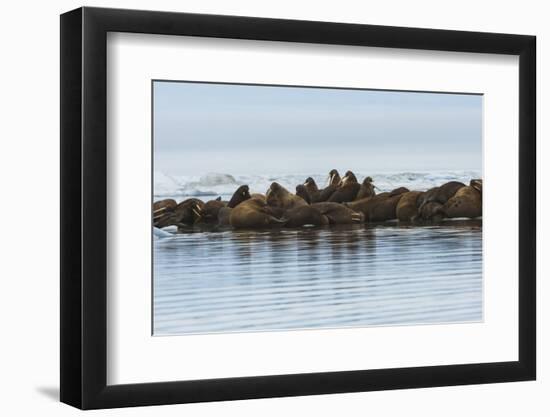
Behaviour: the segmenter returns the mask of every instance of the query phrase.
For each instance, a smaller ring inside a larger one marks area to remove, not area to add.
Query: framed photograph
[[[535,36],[210,15],[93,8],[82,8],[61,15],[61,401],[85,409],[534,380],[536,372]]]

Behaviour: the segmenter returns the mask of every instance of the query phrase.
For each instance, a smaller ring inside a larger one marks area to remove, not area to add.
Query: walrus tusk
[[[199,217],[199,218],[203,216],[194,208],[192,208],[193,213],[198,217]]]
[[[154,210],[153,213],[154,214],[160,213],[166,210],[168,208],[164,207],[161,207],[161,208]]]

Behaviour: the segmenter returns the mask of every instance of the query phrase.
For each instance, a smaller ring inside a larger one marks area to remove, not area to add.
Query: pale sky
[[[482,96],[478,95],[289,87],[282,87],[154,81],[154,169],[172,175],[200,175],[210,172],[235,174],[324,173],[335,167],[343,171],[349,169],[361,172],[406,171],[481,170],[482,158]]]

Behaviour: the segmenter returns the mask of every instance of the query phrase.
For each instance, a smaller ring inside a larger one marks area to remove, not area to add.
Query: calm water
[[[437,227],[355,226],[290,230],[201,232],[181,234],[154,241],[154,335],[347,327],[358,326],[420,324],[481,321],[482,317],[482,230],[480,221],[458,222],[454,221]]]

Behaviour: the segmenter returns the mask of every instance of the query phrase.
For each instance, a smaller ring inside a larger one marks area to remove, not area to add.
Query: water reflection
[[[358,226],[248,231],[228,231],[187,233],[154,242],[154,334],[159,335],[221,332],[276,330],[357,326],[480,321],[482,316],[482,235],[480,222],[468,221],[451,223],[433,227],[387,226]]]

